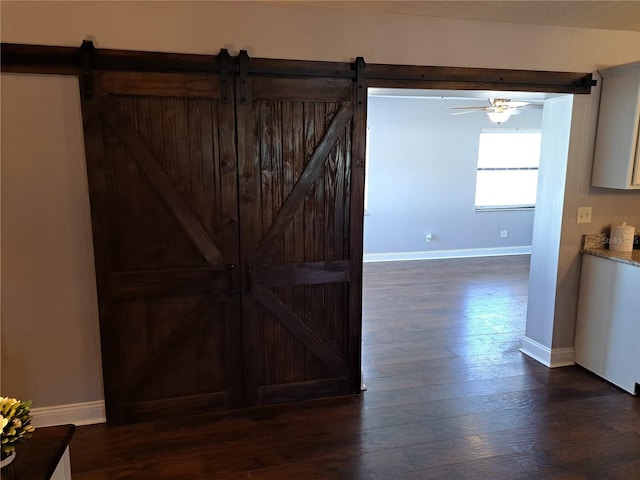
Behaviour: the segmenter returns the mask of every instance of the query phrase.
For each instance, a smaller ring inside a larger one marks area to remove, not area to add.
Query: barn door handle
[[[228,280],[229,290],[230,294],[234,295],[238,293],[239,289],[238,287],[237,276],[236,265],[232,263],[227,265]]]

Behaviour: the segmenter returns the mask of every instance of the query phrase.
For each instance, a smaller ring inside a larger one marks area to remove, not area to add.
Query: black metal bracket
[[[367,91],[364,80],[364,71],[366,67],[366,64],[363,57],[357,57],[355,61],[356,79],[356,105],[358,109],[366,105]]]
[[[248,54],[246,50],[241,50],[238,55],[239,67],[239,86],[240,104],[245,105],[249,103],[249,91],[248,78],[249,62],[249,58]]]
[[[220,77],[221,99],[221,103],[225,104],[229,102],[230,92],[230,78],[229,73],[230,55],[227,49],[221,49],[219,54],[218,59],[220,66]]]
[[[80,48],[82,63],[82,72],[80,76],[80,82],[84,100],[90,100],[94,97],[95,89],[93,74],[94,60],[96,48],[91,40],[84,40]]]

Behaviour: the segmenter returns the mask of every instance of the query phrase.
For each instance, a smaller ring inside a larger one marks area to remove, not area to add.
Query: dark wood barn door
[[[242,406],[241,339],[240,303],[236,291],[239,287],[239,243],[235,141],[235,115],[231,88],[222,93],[220,77],[208,75],[96,72],[93,98],[83,102],[87,159],[98,282],[106,405],[110,423],[120,423],[160,417],[169,412],[196,412]]]
[[[245,56],[238,73],[169,73],[98,71],[83,79],[83,109],[98,284],[107,415],[111,424],[163,417],[176,408],[183,413],[201,412],[360,392],[362,218],[364,169],[365,107],[355,108],[354,78],[301,77],[275,71],[269,76],[247,75]]]
[[[354,259],[350,244],[354,114],[353,81],[348,79],[315,79],[252,77],[238,92],[240,219],[245,292],[242,304],[244,322],[245,362],[245,388],[247,403],[254,405],[359,391],[360,359],[360,330],[351,325],[350,288],[359,288],[359,282],[350,285],[352,261],[361,264],[361,254],[356,251]],[[361,216],[354,221],[362,222]]]

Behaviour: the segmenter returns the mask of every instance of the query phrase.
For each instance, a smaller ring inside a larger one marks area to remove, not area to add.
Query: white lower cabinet
[[[575,347],[576,363],[595,373],[630,393],[636,393],[636,384],[640,383],[640,267],[595,256],[583,254]]]

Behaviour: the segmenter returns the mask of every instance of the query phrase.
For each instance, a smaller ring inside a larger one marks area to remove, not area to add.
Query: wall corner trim
[[[574,347],[566,348],[551,349],[525,336],[522,341],[521,352],[546,366],[550,368],[554,368],[573,365],[575,364],[575,351]]]
[[[31,413],[33,417],[33,423],[36,428],[68,424],[74,424],[78,426],[102,423],[106,423],[106,413],[104,400],[90,402],[78,403],[36,408],[31,409]]]

